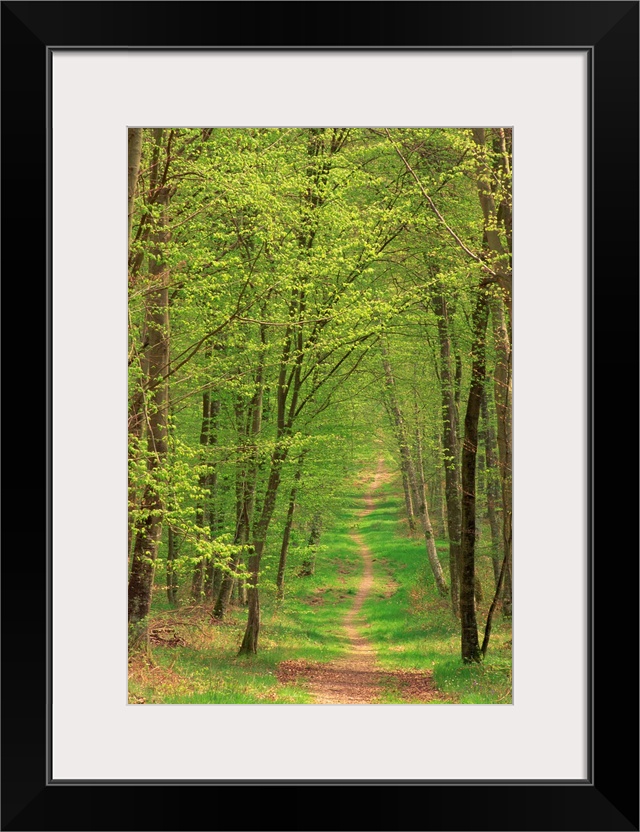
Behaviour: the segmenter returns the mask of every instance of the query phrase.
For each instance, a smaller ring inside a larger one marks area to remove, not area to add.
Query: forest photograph
[[[511,127],[128,127],[128,182],[128,703],[137,704],[512,704],[512,128]]]

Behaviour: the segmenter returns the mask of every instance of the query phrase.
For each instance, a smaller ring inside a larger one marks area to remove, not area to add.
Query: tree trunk
[[[503,518],[503,551],[506,556],[506,561],[503,594],[503,614],[510,618],[512,613],[512,449],[511,424],[511,352],[503,305],[500,299],[491,302],[491,309],[497,357],[494,382],[497,422],[497,438],[502,496]]]
[[[481,410],[485,451],[486,477],[487,512],[491,533],[492,548],[491,553],[496,587],[498,582],[502,563],[502,544],[499,519],[500,495],[498,481],[499,476],[496,455],[496,441],[495,434],[489,413],[487,389],[485,384],[481,404]]]
[[[241,571],[239,570],[235,580],[236,596],[236,602],[238,606],[247,606],[248,602],[248,589]]]
[[[395,387],[395,382],[386,347],[383,342],[381,346],[382,359],[389,402],[390,411],[393,417],[396,436],[402,461],[406,468],[414,505],[420,521],[425,540],[427,554],[438,592],[441,596],[446,597],[448,592],[441,565],[437,555],[432,528],[425,499],[422,474],[420,484],[418,480],[409,447],[404,418],[398,402]]]
[[[234,543],[245,548],[250,538],[255,502],[255,496],[259,459],[256,445],[262,426],[263,392],[264,386],[264,350],[258,362],[254,378],[254,392],[246,414],[240,401],[236,402],[235,411],[239,445],[248,444],[247,459],[239,458],[236,465],[236,531]],[[213,612],[213,617],[219,620],[223,619],[230,600],[236,577],[235,573],[241,561],[241,554],[233,559],[231,571],[224,573]],[[260,331],[261,345],[266,344],[266,327],[261,324]]]
[[[478,427],[485,373],[485,337],[488,315],[488,306],[486,296],[482,292],[478,297],[473,315],[474,337],[471,384],[466,412],[461,471],[462,479],[462,522],[461,555],[460,609],[461,623],[461,646],[462,658],[465,663],[477,662],[481,660],[475,605],[475,553],[476,531],[476,459],[478,440]]]
[[[276,585],[276,596],[278,600],[282,600],[284,596],[284,583],[288,550],[296,503],[297,492],[302,473],[303,462],[305,455],[305,451],[299,456],[298,465],[294,477],[294,481],[290,493],[288,506],[280,553]]]
[[[209,490],[208,508],[208,529],[212,541],[217,537],[219,532],[218,499],[217,493],[218,487],[218,477],[217,466],[209,462],[209,467],[202,485]],[[209,447],[217,445],[218,440],[217,431],[221,404],[219,398],[210,402],[209,439],[208,443]],[[204,596],[209,599],[213,596],[216,572],[220,571],[215,559],[211,559],[206,566],[204,578]]]
[[[213,521],[214,512],[213,507],[217,477],[215,466],[210,459],[206,459],[207,448],[215,445],[217,441],[216,428],[217,417],[220,409],[220,402],[211,398],[209,391],[204,391],[202,395],[202,417],[200,439],[200,444],[205,456],[206,472],[199,476],[199,485],[201,489],[208,491],[208,495],[203,498],[203,503],[196,508],[196,523],[202,530],[202,535],[214,536]],[[204,590],[205,576],[209,560],[203,556],[195,566],[192,581],[191,595],[194,602],[198,603],[204,599]],[[210,347],[205,353],[205,358],[210,358],[212,351]]]
[[[270,472],[260,516],[254,534],[253,552],[249,560],[249,590],[248,594],[249,614],[245,634],[238,654],[253,653],[257,651],[260,622],[259,587],[258,582],[260,561],[264,550],[267,532],[275,507],[276,499],[281,477],[281,468],[288,454],[288,446],[277,447],[272,456]]]
[[[142,128],[130,128],[128,132],[128,257],[130,257],[130,252],[134,205],[134,200],[141,158],[142,140]],[[128,452],[129,470],[134,459],[142,433],[142,397],[134,396],[131,401],[129,412],[129,448]],[[137,500],[131,480],[131,475],[129,472],[128,489],[129,512],[127,557],[130,561],[133,538],[133,527],[132,516]]]
[[[212,563],[211,570],[211,577],[210,596],[213,598],[217,598],[218,593],[219,593],[223,578],[223,571],[220,566],[214,566]]]
[[[223,572],[212,615],[214,619],[222,620],[225,615],[231,599],[237,572],[241,560],[241,556],[237,554],[228,565],[228,569]],[[243,501],[238,504],[238,514],[234,539],[234,544],[245,549],[247,544],[249,532],[248,519],[246,512],[247,504]]]
[[[492,630],[492,626],[493,616],[499,599],[503,584],[504,577],[506,573],[507,556],[504,556],[502,562],[494,595],[487,617],[481,651],[482,657],[485,657],[488,649],[490,637]]]
[[[512,269],[512,228],[510,151],[511,132],[504,128],[492,128],[495,154],[491,161],[487,152],[487,130],[475,127],[472,131],[477,148],[478,192],[484,218],[485,245],[502,297],[492,299],[491,308],[497,356],[495,375],[495,395],[498,431],[498,443],[503,511],[503,543],[505,562],[503,601],[503,613],[510,617],[512,592],[511,580],[512,566],[512,546],[511,419]]]
[[[449,558],[452,610],[457,617],[460,613],[461,523],[461,490],[459,470],[458,413],[456,398],[459,387],[458,377],[462,375],[452,369],[451,342],[449,327],[449,306],[443,294],[435,294],[433,300],[438,322],[438,329],[440,348],[440,373],[442,404],[442,418],[443,430],[442,437],[443,459],[445,474],[445,491],[449,545]]]
[[[256,545],[255,552],[249,558],[248,604],[248,617],[247,626],[244,634],[239,653],[242,654],[256,654],[257,652],[260,627],[260,606],[258,585],[259,567],[264,544],[261,542]]]
[[[438,447],[434,464],[435,470],[428,486],[428,493],[430,500],[429,505],[433,507],[431,513],[434,519],[434,524],[437,538],[447,538],[446,513],[444,492],[440,470],[439,470],[442,458],[441,437],[438,436]]]
[[[248,506],[246,499],[246,472],[245,461],[241,451],[237,450],[235,486],[236,506],[236,526],[234,538],[234,546],[245,546],[248,540],[249,528]],[[235,573],[240,561],[240,556],[235,556],[222,575],[212,615],[214,619],[222,620],[230,602],[235,580]],[[239,449],[248,443],[246,417],[242,401],[238,399],[234,407],[237,435],[236,448]]]
[[[416,429],[417,482],[419,503],[418,508],[418,514],[422,522],[428,557],[439,594],[443,597],[447,597],[448,591],[441,564],[438,557],[433,530],[426,499],[426,486],[424,476],[420,430]]]
[[[482,128],[474,128],[471,133],[478,148],[477,162],[479,198],[484,217],[484,235],[485,247],[491,257],[491,265],[497,277],[497,282],[501,289],[510,325],[512,318],[511,228],[511,172],[506,151],[501,154],[499,166],[503,175],[502,180],[503,193],[494,194],[494,184],[497,180],[496,173],[491,168],[486,151],[486,130]],[[499,132],[504,142],[505,136],[504,129],[500,128]],[[501,236],[501,228],[504,234],[504,245]]]
[[[177,575],[175,571],[174,563],[176,559],[176,553],[175,534],[173,528],[169,525],[168,532],[168,545],[167,564],[166,583],[167,597],[168,601],[171,606],[176,606],[178,601],[177,596],[178,584]]]
[[[458,415],[460,412],[460,403],[462,387],[462,359],[460,355],[456,353],[455,358],[455,368],[454,391],[454,405]],[[463,438],[463,427],[460,423],[460,419],[458,417],[456,420],[458,434],[457,437],[457,444],[460,448]]]
[[[233,559],[229,567],[229,571],[224,572],[222,578],[213,611],[212,612],[212,617],[218,620],[223,620],[230,602],[235,578],[235,570],[237,569],[240,559],[238,557]]]
[[[408,525],[410,532],[415,532],[416,528],[414,512],[408,475],[404,462],[401,458],[401,471],[406,513]]]
[[[134,207],[134,200],[137,181],[140,165],[142,146],[142,128],[129,128],[128,131],[128,249],[130,249]]]
[[[415,515],[416,511],[415,501],[416,495],[412,491],[409,475],[406,455],[402,453],[402,449],[400,449],[400,458],[399,465],[401,473],[403,488],[405,507],[405,511],[407,518],[408,527],[411,534],[416,531]],[[389,401],[385,397],[384,402],[386,412],[391,422],[395,425],[396,418]]]
[[[301,577],[309,577],[313,576],[315,572],[316,548],[319,542],[321,536],[322,524],[320,515],[316,513],[313,515],[310,534],[308,542],[308,553],[301,565],[298,575]]]
[[[148,378],[152,384],[147,419],[148,443],[148,458],[147,467],[149,484],[145,488],[142,503],[145,516],[138,526],[129,580],[128,603],[129,622],[133,625],[145,619],[150,610],[154,569],[162,531],[163,499],[157,484],[157,478],[167,453],[168,397],[169,340],[168,281],[163,255],[163,246],[168,240],[169,235],[165,228],[169,189],[164,187],[156,199],[161,206],[157,229],[154,235],[155,247],[149,270],[155,283],[147,294],[146,323]]]

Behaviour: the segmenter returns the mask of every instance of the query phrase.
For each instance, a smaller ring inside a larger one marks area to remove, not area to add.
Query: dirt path
[[[350,533],[357,545],[364,567],[362,577],[353,604],[344,616],[343,623],[348,652],[343,658],[331,663],[310,663],[298,661],[283,662],[279,668],[278,677],[281,682],[289,682],[301,677],[305,680],[307,689],[312,693],[317,704],[372,704],[379,700],[384,688],[403,688],[403,694],[426,701],[435,694],[429,674],[410,671],[383,671],[377,667],[375,649],[370,641],[362,635],[358,619],[362,607],[372,589],[374,578],[372,553],[359,532],[353,529]],[[364,518],[375,510],[375,491],[389,476],[384,465],[384,460],[380,456],[374,478],[365,497],[365,506],[358,514],[358,518]]]

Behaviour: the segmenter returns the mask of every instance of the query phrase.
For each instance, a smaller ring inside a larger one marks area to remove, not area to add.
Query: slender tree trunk
[[[130,570],[133,543],[136,523],[135,518],[135,513],[139,503],[139,499],[133,482],[132,473],[132,466],[137,457],[139,444],[142,437],[142,430],[143,426],[142,417],[142,413],[136,413],[134,417],[133,425],[130,419],[128,434],[128,532],[127,551],[128,567]]]
[[[511,425],[511,352],[507,327],[502,302],[496,298],[491,305],[491,309],[497,356],[494,381],[497,422],[497,438],[502,496],[503,517],[503,549],[506,559],[503,593],[503,614],[510,618],[512,613],[512,450]]]
[[[214,495],[217,477],[215,466],[210,459],[205,462],[207,469],[199,478],[199,487],[209,493],[196,510],[196,523],[202,530],[202,535],[213,536],[212,521]],[[211,399],[209,391],[204,391],[202,395],[202,418],[200,438],[200,444],[204,454],[207,455],[207,448],[214,446],[217,442],[216,423],[220,405],[219,401]],[[209,560],[202,556],[194,568],[191,591],[192,599],[196,604],[203,600],[205,576]],[[205,357],[210,358],[213,350],[209,349],[205,352]]]
[[[128,606],[129,621],[133,626],[147,617],[150,608],[154,570],[162,529],[162,520],[164,508],[163,498],[156,481],[167,454],[168,396],[167,378],[169,363],[169,344],[168,283],[162,249],[169,236],[165,228],[166,212],[170,193],[168,188],[163,188],[157,199],[161,206],[157,230],[154,236],[156,245],[150,268],[155,286],[147,293],[146,326],[148,345],[147,357],[149,370],[149,378],[153,383],[147,417],[148,449],[148,484],[145,489],[141,505],[146,515],[138,526],[129,579]]]
[[[282,465],[286,459],[288,452],[287,445],[277,446],[272,456],[269,478],[267,484],[264,501],[254,534],[253,551],[249,559],[248,602],[249,610],[247,625],[240,649],[238,654],[248,654],[257,652],[260,627],[259,578],[260,561],[264,551],[267,531],[275,508],[277,494],[280,483]]]
[[[205,599],[210,601],[218,591],[221,578],[220,569],[215,560],[209,562],[205,571],[204,584],[204,591]]]
[[[247,606],[248,602],[248,590],[243,574],[239,571],[236,576],[236,580],[237,604],[240,606]]]
[[[212,612],[213,618],[220,620],[224,618],[231,599],[237,573],[241,558],[239,554],[232,559],[227,568],[222,574],[214,608]],[[249,519],[247,515],[247,505],[243,498],[238,504],[237,511],[236,531],[233,544],[245,550],[247,544],[249,532]]]
[[[507,559],[506,554],[503,558],[494,595],[487,617],[481,651],[482,657],[485,657],[488,649],[490,637],[492,630],[492,625],[493,617],[501,592],[506,571]]]
[[[487,476],[486,471],[486,449],[484,445],[484,430],[479,426],[478,437],[479,445],[477,459],[476,486],[478,494],[479,495],[486,495]],[[479,526],[477,533],[478,540],[481,540],[481,529]]]
[[[484,217],[484,231],[485,247],[492,257],[491,264],[502,292],[510,326],[512,318],[511,228],[511,173],[506,148],[500,157],[499,165],[502,175],[504,193],[499,194],[497,202],[493,187],[497,177],[487,157],[486,148],[486,129],[475,127],[472,131],[474,140],[478,148],[477,162],[479,198]],[[503,143],[505,139],[504,129],[499,128],[498,132]],[[504,238],[500,237],[503,230]]]
[[[448,520],[446,500],[445,487],[441,481],[440,483],[441,512],[443,519],[443,529],[442,536],[445,537],[447,536],[448,524]]]
[[[235,543],[245,549],[250,537],[254,510],[258,468],[259,463],[257,445],[262,426],[263,393],[264,387],[264,350],[260,356],[254,379],[254,393],[246,414],[240,402],[236,403],[236,419],[240,445],[245,440],[248,446],[247,459],[238,459],[236,469],[236,511],[237,517]],[[214,618],[223,619],[230,600],[235,579],[240,580],[236,573],[242,557],[238,555],[231,564],[231,571],[226,572],[222,579],[213,613]],[[262,347],[266,342],[266,327],[261,325],[260,334]],[[239,601],[243,603],[244,583],[239,586],[240,592]],[[249,604],[251,604],[250,596],[246,596]]]
[[[426,487],[424,475],[420,430],[416,428],[416,451],[417,463],[416,467],[417,477],[418,497],[420,501],[418,508],[418,514],[422,522],[428,557],[439,594],[443,597],[447,597],[448,590],[435,545],[435,538],[426,500]]]
[[[167,562],[166,583],[167,597],[168,601],[171,606],[176,606],[178,601],[177,596],[178,582],[174,564],[176,559],[176,549],[175,532],[170,525],[168,531],[168,547]]]
[[[254,553],[249,558],[249,578],[247,594],[248,598],[248,616],[247,625],[240,648],[239,654],[257,654],[260,625],[260,605],[258,583],[260,562],[264,546],[262,541],[256,544]]]
[[[229,570],[223,573],[215,604],[212,613],[212,617],[218,620],[223,620],[230,602],[235,579],[235,572],[239,563],[239,557],[233,559],[229,566]]]
[[[512,507],[511,463],[511,385],[512,265],[511,261],[512,243],[511,175],[509,147],[512,133],[504,128],[491,129],[495,154],[491,160],[487,152],[487,130],[475,127],[472,131],[477,148],[478,193],[484,217],[485,245],[502,297],[493,299],[491,307],[497,356],[495,376],[495,395],[498,430],[498,443],[503,511],[503,541],[505,564],[503,599],[503,614],[511,616],[512,531],[511,527]]]
[[[408,474],[406,469],[406,465],[402,459],[401,461],[401,472],[406,512],[408,525],[410,532],[415,532],[416,526],[413,506]]]
[[[404,418],[398,402],[395,387],[395,381],[385,345],[382,343],[382,359],[390,410],[393,416],[396,436],[402,461],[406,468],[414,505],[420,521],[425,540],[427,554],[439,594],[445,598],[448,594],[448,590],[440,562],[437,553],[433,536],[433,531],[427,508],[422,481],[422,474],[419,482],[411,456]]]
[[[465,663],[481,661],[475,605],[476,482],[476,458],[478,442],[478,427],[485,373],[485,343],[488,314],[488,306],[486,296],[482,292],[478,297],[473,316],[474,332],[472,375],[466,414],[461,468],[462,480],[462,524],[461,557],[460,609],[461,623],[461,646],[462,658]]]
[[[224,618],[231,599],[237,576],[237,571],[242,557],[238,553],[227,566],[222,575],[216,600],[212,613],[212,617],[219,620]],[[238,514],[234,539],[234,545],[240,547],[241,551],[246,549],[249,532],[248,518],[246,514],[247,504],[243,501],[238,506]]]
[[[149,387],[155,384],[156,380],[150,377],[150,354],[155,336],[149,336],[149,312],[154,298],[147,296],[142,342],[138,347],[133,341],[130,347],[129,364],[138,363],[140,376],[138,390],[130,396],[128,422],[128,558],[132,553],[132,545],[136,531],[134,517],[136,509],[142,509],[145,495],[137,494],[131,476],[132,466],[141,451],[141,442],[144,431],[149,432],[146,397]],[[154,262],[149,264],[149,274],[161,276],[163,267],[158,266],[157,258],[163,259],[158,249],[158,235],[161,231],[162,219],[170,198],[171,192],[159,175],[164,130],[158,127],[153,131],[154,139],[151,170],[147,198],[149,204],[160,204],[160,223],[149,209],[141,221],[141,231],[138,237],[140,243],[148,246]],[[132,286],[144,261],[145,249],[142,244],[134,256],[131,251],[131,224],[133,213],[133,203],[140,165],[142,134],[141,128],[139,134],[129,135],[128,186],[129,194],[129,249],[128,254],[130,267],[129,282]]]
[[[205,449],[209,442],[211,415],[211,399],[209,391],[204,391],[202,395],[202,415],[200,439],[200,446]],[[195,603],[202,601],[204,592],[204,584],[205,566],[204,559],[202,555],[194,568],[192,579],[191,596]],[[206,499],[196,510],[196,523],[204,534],[209,525],[209,510]],[[202,489],[207,487],[210,473],[200,475],[199,484]],[[205,351],[205,358],[210,358],[210,348]]]
[[[436,534],[438,538],[447,538],[445,498],[440,468],[442,457],[441,437],[439,435],[437,439],[439,447],[436,452],[436,456],[434,460],[434,473],[430,481],[429,490],[430,504],[433,508],[432,512],[435,522]]]
[[[223,571],[220,566],[216,566],[212,568],[211,583],[211,598],[217,598],[222,583],[223,577]]]
[[[456,353],[455,358],[454,398],[454,403],[457,415],[460,413],[460,404],[462,385],[462,359],[460,355]],[[457,439],[457,444],[460,448],[462,441],[464,428],[461,424],[461,420],[457,417],[456,422],[458,434]]]
[[[290,537],[296,505],[297,492],[302,474],[302,469],[305,455],[304,451],[300,456],[294,477],[294,481],[290,493],[286,518],[280,553],[276,584],[276,596],[278,600],[282,600],[284,596],[284,583]]]
[[[405,509],[409,530],[412,535],[416,530],[416,524],[415,520],[416,506],[415,502],[416,496],[412,491],[409,474],[406,454],[402,454],[402,450],[400,447],[400,459],[399,464],[402,480],[405,505]],[[395,425],[396,418],[389,401],[385,397],[384,402],[386,411],[391,422]]]
[[[246,498],[246,462],[242,448],[248,443],[246,418],[246,414],[242,402],[238,399],[234,406],[237,436],[236,446],[237,450],[235,486],[236,506],[236,528],[234,538],[234,545],[245,547],[248,539],[249,527],[248,506]],[[214,619],[222,620],[230,602],[235,580],[235,573],[240,562],[240,557],[236,555],[228,565],[228,569],[223,572],[212,615]]]
[[[218,498],[218,478],[217,465],[211,463],[206,477],[205,484],[209,491],[208,510],[208,523],[210,536],[213,541],[219,535]],[[209,446],[216,446],[218,441],[217,430],[221,404],[219,399],[210,401],[210,421]],[[204,581],[204,595],[209,600],[214,594],[215,575],[220,571],[215,559],[211,559],[206,567]]]
[[[130,252],[135,193],[140,165],[142,144],[142,128],[129,128],[128,135],[128,257]],[[138,449],[138,443],[141,437],[143,424],[142,415],[142,398],[133,396],[131,402],[129,412],[129,449],[128,453],[129,465],[129,472]],[[128,488],[129,513],[128,532],[128,561],[131,556],[133,537],[133,526],[132,515],[137,501],[131,478],[131,473],[129,473]]]
[[[456,399],[459,388],[458,376],[462,375],[452,369],[452,354],[449,321],[449,306],[443,294],[434,294],[433,301],[437,316],[440,351],[440,373],[442,404],[442,422],[443,426],[442,439],[443,459],[445,474],[445,495],[446,499],[452,610],[457,617],[460,613],[461,523],[461,490],[459,466],[458,421],[458,408]]]
[[[500,493],[498,482],[498,468],[496,456],[496,443],[495,434],[489,412],[487,390],[486,385],[484,386],[481,407],[485,451],[486,477],[487,515],[490,524],[492,547],[491,553],[495,580],[497,586],[501,570],[502,558],[502,538],[499,519]]]
[[[301,577],[308,577],[313,576],[315,572],[316,552],[316,548],[319,542],[321,536],[322,526],[321,517],[319,513],[313,515],[308,543],[308,553],[301,565],[298,575]]]
[[[130,249],[136,187],[140,165],[142,145],[142,128],[129,128],[128,131],[128,248]]]

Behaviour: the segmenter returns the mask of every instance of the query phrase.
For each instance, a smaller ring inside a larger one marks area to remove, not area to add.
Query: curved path
[[[345,615],[343,625],[350,649],[346,656],[334,662],[324,665],[318,665],[309,675],[309,689],[315,695],[317,704],[356,703],[370,703],[381,695],[381,682],[384,675],[376,666],[376,653],[370,641],[361,634],[357,622],[360,611],[373,586],[373,554],[358,531],[352,530],[350,534],[357,544],[364,566],[363,573],[352,605]],[[375,507],[373,494],[385,477],[384,461],[380,457],[375,476],[365,500],[365,508],[358,513],[359,518],[365,517],[373,511]]]
[[[435,692],[428,674],[414,671],[383,671],[376,665],[376,653],[372,644],[361,632],[358,616],[373,586],[373,555],[360,533],[354,530],[349,533],[356,543],[364,565],[363,572],[353,604],[344,616],[343,626],[349,649],[345,656],[333,662],[312,664],[298,661],[285,661],[280,666],[278,676],[283,683],[303,677],[316,704],[373,704],[379,700],[384,688],[407,688],[412,697],[425,701],[433,697]],[[387,478],[384,461],[380,456],[375,475],[365,499],[365,507],[357,514],[360,519],[375,511],[375,491]]]

